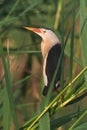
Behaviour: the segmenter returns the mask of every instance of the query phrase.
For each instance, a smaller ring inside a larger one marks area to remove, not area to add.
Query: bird
[[[41,49],[43,60],[43,73],[44,85],[43,92],[42,92],[44,96],[46,96],[49,90],[49,88],[51,84],[56,68],[61,54],[62,49],[60,40],[59,39],[55,33],[55,32],[48,28],[42,28],[44,27],[40,28],[42,27],[39,28],[24,26],[24,28],[33,32],[37,34],[42,38],[41,45]],[[57,90],[60,85],[59,85],[61,74],[61,65],[59,65],[59,69],[58,70],[54,81],[53,90]]]

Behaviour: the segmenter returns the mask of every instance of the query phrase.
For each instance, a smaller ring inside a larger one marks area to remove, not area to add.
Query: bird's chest
[[[46,58],[51,47],[52,46],[47,43],[49,42],[44,43],[43,41],[41,44],[41,50],[43,58],[44,60]]]

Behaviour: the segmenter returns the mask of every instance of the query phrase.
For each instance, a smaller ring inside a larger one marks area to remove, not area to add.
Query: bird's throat
[[[48,44],[47,44],[42,41],[41,44],[41,48],[43,59],[46,57],[50,49],[48,46]]]
[[[58,43],[52,44],[47,41],[46,42],[42,41],[41,44],[41,50],[43,58],[44,60],[45,58],[48,54],[52,47]]]

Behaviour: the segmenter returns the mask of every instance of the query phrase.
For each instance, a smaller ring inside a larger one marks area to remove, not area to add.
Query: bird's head
[[[43,41],[53,42],[54,43],[59,42],[59,40],[55,33],[51,30],[46,28],[35,28],[27,27],[23,27],[26,29],[32,31],[37,34],[41,37]]]
[[[55,33],[51,30],[46,28],[35,28],[27,27],[23,27],[26,29],[32,31],[37,34],[42,38],[41,47],[42,53],[44,57],[46,52],[47,53],[51,48],[53,46],[56,44],[60,43],[58,38]]]

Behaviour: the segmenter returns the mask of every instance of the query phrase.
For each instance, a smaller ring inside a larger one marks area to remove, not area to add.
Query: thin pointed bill
[[[41,30],[38,28],[37,28],[25,27],[27,26],[23,27],[28,30],[32,31],[36,33],[41,33]]]

